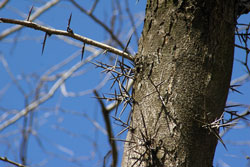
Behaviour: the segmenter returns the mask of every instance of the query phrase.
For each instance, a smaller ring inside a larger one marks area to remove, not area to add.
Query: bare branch
[[[105,106],[101,99],[96,90],[95,89],[94,93],[100,104],[102,109],[102,113],[104,118],[105,123],[108,135],[109,142],[112,150],[112,154],[113,158],[112,167],[116,167],[118,159],[118,154],[116,144],[114,140],[112,139],[114,138],[113,135],[111,124],[109,116],[109,111],[107,111]]]
[[[66,97],[70,97],[83,96],[87,94],[93,93],[95,91],[93,90],[98,90],[102,88],[104,85],[105,87],[105,85],[110,78],[110,74],[107,74],[105,78],[96,86],[94,88],[83,91],[77,92],[68,92],[66,88],[65,83],[63,83],[60,87],[61,93]]]
[[[243,75],[231,81],[230,85],[234,85],[238,84],[241,85],[246,82],[250,80],[250,75],[248,74],[244,74],[246,75]]]
[[[0,9],[4,8],[4,6],[10,1],[8,0],[3,0],[0,4]]]
[[[57,80],[57,81],[51,88],[48,93],[43,96],[37,100],[36,100],[23,109],[14,116],[8,120],[0,124],[0,131],[1,131],[17,121],[18,120],[24,116],[32,110],[33,110],[53,96],[55,92],[65,81],[66,80],[77,70],[83,65],[87,63],[91,58],[89,58],[84,61],[80,62],[79,62],[70,68],[69,70],[62,74],[61,78]],[[95,56],[97,55],[92,55]]]
[[[13,73],[12,73],[6,60],[5,60],[4,56],[0,55],[0,63],[1,61],[6,71],[10,77],[11,79],[18,89],[22,94],[24,96],[26,96],[26,94],[24,90],[21,85],[20,85],[18,81],[15,77]]]

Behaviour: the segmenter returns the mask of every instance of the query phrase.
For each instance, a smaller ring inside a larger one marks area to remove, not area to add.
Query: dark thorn
[[[132,33],[123,51],[124,52],[126,52],[130,42],[133,34]],[[124,64],[124,57],[122,57],[122,64]],[[123,74],[123,68],[121,70]],[[120,66],[122,67],[124,66]]]
[[[29,12],[27,19],[27,21],[29,21],[31,13],[32,13],[33,7],[34,6],[32,6]]]
[[[42,51],[42,56],[44,51],[46,41],[48,34],[46,31],[45,35],[44,40],[42,44],[43,44]]]
[[[72,33],[73,35],[73,31],[70,27],[71,20],[72,16],[72,13],[71,13],[69,18],[67,28],[67,32]]]
[[[68,27],[70,27],[71,20],[72,16],[72,14],[71,12],[68,22]]]
[[[85,48],[85,43],[83,43],[83,45],[81,53],[82,53],[81,56],[81,62],[83,59]]]
[[[236,92],[240,94],[244,94],[243,93],[237,90],[238,89],[230,88],[232,91],[232,92]]]
[[[223,107],[226,108],[239,107],[244,106],[241,104],[236,104],[238,105],[230,105]]]
[[[219,140],[224,147],[227,152],[228,150],[224,142],[217,132],[215,131],[213,131],[218,140]]]
[[[123,51],[123,52],[127,52],[126,51],[129,45],[133,34],[132,33]]]
[[[239,91],[234,87],[238,87],[242,85],[230,85],[230,89],[234,92],[236,92],[240,94],[244,94],[243,93]]]

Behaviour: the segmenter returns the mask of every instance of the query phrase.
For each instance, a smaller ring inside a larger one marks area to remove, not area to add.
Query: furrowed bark
[[[136,70],[133,94],[134,99],[133,110],[131,121],[131,128],[128,133],[125,145],[122,165],[123,167],[140,166],[195,167],[213,167],[213,159],[218,138],[216,137],[217,129],[210,128],[209,124],[219,118],[223,112],[229,89],[232,70],[234,49],[235,0],[229,0],[223,1],[211,0],[147,0],[146,15],[142,36],[140,40],[138,53],[135,60],[135,66]]]

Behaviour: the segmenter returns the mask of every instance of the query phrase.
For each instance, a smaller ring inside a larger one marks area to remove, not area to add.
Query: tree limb
[[[43,31],[49,34],[50,35],[54,34],[57,35],[61,35],[70,37],[79,41],[81,41],[87,44],[95,46],[103,49],[110,52],[121,56],[129,60],[133,61],[133,57],[132,57],[127,53],[113,47],[97,41],[87,38],[75,33],[71,33],[66,31],[60,30],[55,29],[40,25],[36,23],[28,21],[19,20],[4,18],[0,18],[0,22],[14,24],[22,25],[23,26],[38,30]]]

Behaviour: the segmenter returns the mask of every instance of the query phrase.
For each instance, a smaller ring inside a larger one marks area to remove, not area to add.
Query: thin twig
[[[66,97],[73,97],[82,96],[93,93],[94,90],[100,90],[104,85],[105,87],[105,85],[110,78],[110,74],[107,74],[105,78],[96,86],[94,88],[78,92],[69,92],[67,91],[65,83],[63,83],[60,87],[61,93]]]
[[[38,106],[46,101],[53,96],[55,92],[65,81],[66,80],[77,70],[82,66],[82,65],[87,64],[85,63],[89,61],[89,59],[86,60],[81,62],[79,62],[70,68],[69,70],[62,74],[61,78],[57,80],[57,81],[51,88],[48,93],[43,96],[37,100],[28,105],[14,116],[8,120],[0,124],[0,131],[1,131],[9,126],[13,124],[18,120],[27,114],[31,111],[38,107]]]
[[[18,167],[25,167],[25,166],[16,162],[10,160],[6,157],[0,157],[0,160],[5,162],[9,163]]]
[[[102,109],[102,112],[104,119],[106,127],[106,128],[108,135],[109,142],[112,150],[112,156],[113,158],[112,167],[116,167],[118,158],[118,154],[117,150],[116,143],[113,139],[114,138],[113,135],[111,124],[109,116],[109,111],[107,111],[105,106],[96,90],[95,89],[94,93],[100,104]]]
[[[0,7],[1,10],[9,1],[10,0],[3,0],[3,2],[1,2]]]
[[[6,71],[10,77],[13,82],[16,86],[23,96],[26,96],[26,93],[18,81],[15,77],[13,73],[12,73],[6,60],[4,57],[5,56],[0,55],[0,63],[1,61]]]
[[[90,10],[89,13],[92,14],[96,8],[97,4],[98,4],[99,0],[95,0],[95,1]]]

